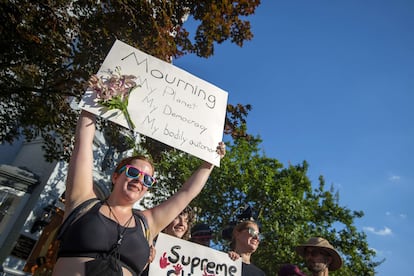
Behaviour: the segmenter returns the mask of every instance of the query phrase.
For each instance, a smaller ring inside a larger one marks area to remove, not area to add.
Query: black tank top
[[[138,275],[141,273],[147,262],[149,257],[149,244],[142,230],[140,219],[137,214],[134,214],[135,222],[135,227],[124,228],[116,222],[102,214],[99,210],[103,202],[98,202],[88,211],[68,227],[60,238],[61,239],[58,257],[86,257],[97,258],[98,256],[107,254],[117,242],[119,227],[121,232],[125,230],[124,237],[119,248],[120,259],[130,271],[131,269]]]

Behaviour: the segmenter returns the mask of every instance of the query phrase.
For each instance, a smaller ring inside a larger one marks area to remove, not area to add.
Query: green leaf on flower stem
[[[110,110],[117,109],[121,111],[125,117],[128,123],[130,129],[134,129],[136,127],[135,126],[131,119],[127,109],[128,103],[128,97],[127,97],[123,99],[119,96],[114,96],[114,97],[107,100],[100,100],[99,102],[102,106],[106,107]]]
[[[126,103],[123,101],[122,101],[121,97],[117,96],[105,101],[102,100],[98,102],[103,106],[106,107],[111,110],[114,109],[118,109],[122,111],[126,110],[127,108],[127,103]]]

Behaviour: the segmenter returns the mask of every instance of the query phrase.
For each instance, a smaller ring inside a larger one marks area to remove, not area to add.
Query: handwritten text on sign
[[[176,238],[166,234],[160,233],[156,243],[156,255],[154,261],[150,264],[149,276],[176,275],[215,276],[237,276],[241,275],[241,260],[240,258],[236,261],[231,260],[228,254],[217,250],[181,239]]]
[[[129,97],[128,111],[135,126],[135,131],[191,154],[218,166],[221,161],[216,152],[216,147],[222,139],[228,94],[219,88],[175,66],[147,54],[118,40],[114,44],[98,72],[98,76],[115,70],[116,67],[121,67],[122,74],[137,76],[136,82],[139,86],[132,91]],[[96,102],[96,96],[92,91],[87,90],[80,107],[123,126],[128,128],[128,124],[122,113],[104,108]]]

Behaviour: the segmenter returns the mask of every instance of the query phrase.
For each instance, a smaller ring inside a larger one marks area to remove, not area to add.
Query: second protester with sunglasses
[[[83,110],[77,124],[74,149],[70,160],[66,184],[64,224],[69,221],[60,236],[60,247],[53,275],[78,275],[82,276],[97,275],[124,275],[128,276],[139,275],[146,267],[149,257],[151,240],[174,219],[201,191],[214,167],[211,163],[205,162],[200,166],[175,194],[159,205],[141,212],[133,211],[133,205],[142,198],[149,188],[156,182],[154,178],[154,168],[151,161],[142,156],[129,157],[121,161],[116,168],[111,177],[113,188],[108,198],[95,204],[90,208],[84,208],[85,203],[97,198],[93,186],[93,143],[95,132],[95,115]],[[218,155],[222,158],[225,153],[225,144],[221,142],[217,148]],[[73,219],[71,213],[78,213],[79,208],[83,210],[82,215]]]
[[[231,259],[235,260],[241,257],[242,261],[242,276],[265,276],[265,273],[251,262],[251,256],[257,249],[259,245],[262,238],[261,233],[260,235],[258,224],[254,221],[250,220],[246,220],[239,223],[233,228],[230,246],[232,251],[228,253]]]

